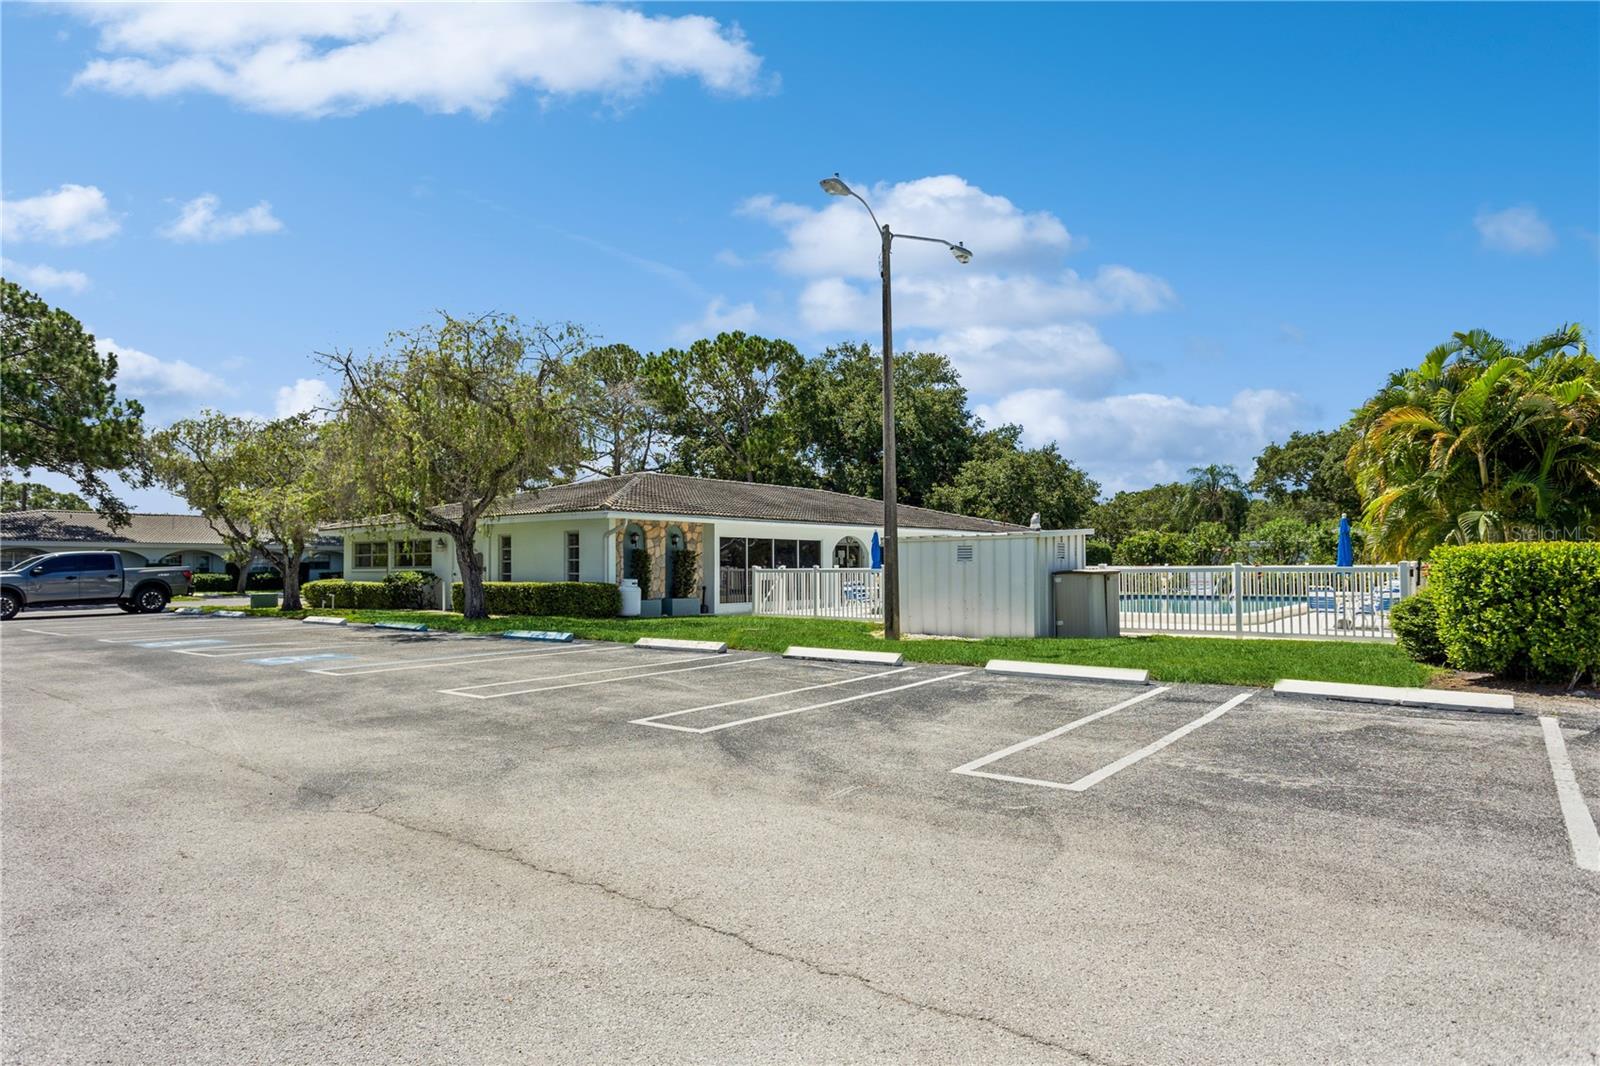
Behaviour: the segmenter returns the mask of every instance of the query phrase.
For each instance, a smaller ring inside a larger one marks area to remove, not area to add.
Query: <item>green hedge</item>
[[[1438,633],[1438,610],[1432,586],[1427,586],[1393,606],[1388,617],[1399,644],[1413,660],[1433,664],[1443,664],[1446,660],[1445,650]]]
[[[1450,665],[1463,669],[1490,671],[1503,675],[1572,680],[1587,672],[1600,678],[1600,543],[1555,542],[1469,545],[1439,548],[1434,552],[1429,580],[1438,612],[1438,632]]]
[[[331,607],[341,609],[424,609],[437,607],[434,590],[435,575],[419,571],[397,571],[387,575],[383,581],[350,581],[342,579],[325,579],[305,583],[300,586],[302,601],[308,609]],[[330,605],[326,599],[331,593],[333,601]]]
[[[225,573],[194,573],[192,579],[192,590],[196,592],[233,592],[237,585],[237,579]]]
[[[342,579],[326,579],[304,583],[300,588],[302,602],[307,609],[313,609],[333,607],[339,609],[387,609],[392,607],[390,588],[384,582],[361,581],[350,581]],[[331,593],[333,599],[331,604],[328,599]]]
[[[617,586],[607,583],[581,582],[484,582],[486,609],[495,615],[551,615],[604,618],[616,617],[620,612],[620,593]],[[464,608],[464,593],[462,583],[458,582],[452,585],[452,607],[458,613]]]
[[[1091,566],[1111,564],[1113,560],[1113,549],[1111,544],[1107,541],[1099,539],[1091,539],[1086,542],[1086,564]]]

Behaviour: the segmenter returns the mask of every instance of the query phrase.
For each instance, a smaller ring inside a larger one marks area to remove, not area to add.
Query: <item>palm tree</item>
[[[1222,464],[1210,464],[1203,467],[1193,467],[1188,470],[1190,480],[1186,488],[1183,511],[1186,523],[1192,525],[1201,522],[1217,522],[1226,526],[1231,534],[1237,534],[1248,502],[1243,481],[1233,466]]]
[[[1346,463],[1362,494],[1370,544],[1382,558],[1419,557],[1440,543],[1509,539],[1529,526],[1567,536],[1600,516],[1600,368],[1587,349],[1580,326],[1566,326],[1519,349],[1483,331],[1460,333],[1428,353],[1417,368],[1393,374],[1385,387],[1356,413],[1353,422],[1360,434]]]

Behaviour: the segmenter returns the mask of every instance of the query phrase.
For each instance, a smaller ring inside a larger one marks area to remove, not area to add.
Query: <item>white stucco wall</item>
[[[750,610],[748,604],[720,604],[720,539],[727,537],[818,541],[821,545],[821,565],[832,566],[834,549],[848,536],[861,544],[863,565],[870,565],[870,542],[880,526],[708,518],[684,515],[605,514],[508,516],[483,522],[475,543],[484,560],[487,581],[500,581],[499,539],[502,534],[512,537],[512,581],[566,581],[565,533],[572,531],[580,535],[580,577],[581,581],[616,582],[614,538],[631,521],[647,520],[701,524],[704,528],[702,571],[707,600],[713,611],[731,614]],[[391,547],[389,568],[356,568],[354,546],[358,541],[422,539],[420,535],[395,530],[376,531],[345,532],[344,575],[351,580],[378,581],[394,567]],[[458,577],[452,542],[434,533],[433,565],[420,568],[437,574],[444,591]],[[938,537],[961,536],[947,531],[902,527],[902,536]]]

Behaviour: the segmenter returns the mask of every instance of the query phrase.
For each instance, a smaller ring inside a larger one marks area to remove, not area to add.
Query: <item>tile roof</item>
[[[201,516],[184,514],[131,514],[129,523],[114,531],[104,517],[92,511],[50,510],[27,510],[0,514],[0,541],[93,542],[223,545],[222,539]]]
[[[644,514],[877,526],[883,522],[881,501],[823,490],[673,475],[653,472],[642,472],[564,484],[506,498],[496,515],[525,515],[604,511]],[[899,508],[899,523],[905,528],[979,532],[1001,532],[1023,530],[1025,526],[904,505]],[[331,528],[376,524],[370,521],[329,524]],[[452,506],[441,509],[447,515],[460,509]]]

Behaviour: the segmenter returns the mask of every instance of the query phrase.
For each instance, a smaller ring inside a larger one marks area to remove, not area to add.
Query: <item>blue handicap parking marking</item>
[[[203,645],[210,645],[223,644],[228,642],[217,638],[197,638],[191,639],[170,640],[138,643],[134,646],[149,649],[157,649]]]
[[[309,661],[352,658],[350,654],[336,653],[312,653],[307,654],[280,656],[265,658],[244,660],[251,664],[272,666],[289,665]]]

